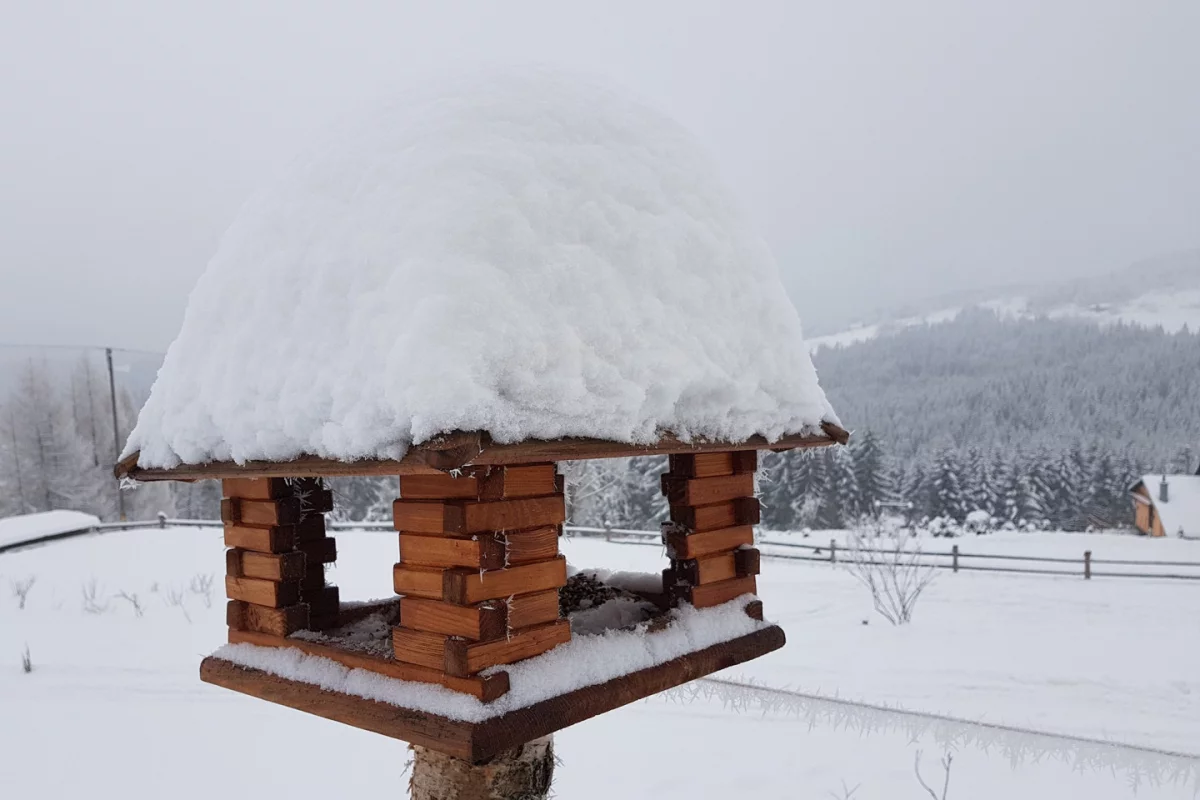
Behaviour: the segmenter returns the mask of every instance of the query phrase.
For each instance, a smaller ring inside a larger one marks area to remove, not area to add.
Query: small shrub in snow
[[[136,617],[141,618],[143,615],[143,610],[138,597],[136,594],[129,594],[123,591],[114,596],[117,598],[125,601],[131,605]]]
[[[184,591],[181,589],[168,589],[166,593],[166,602],[168,606],[178,607],[190,624],[192,620],[189,613],[186,608],[184,598]]]
[[[842,781],[841,794],[831,791],[827,794],[834,800],[853,800],[857,792],[861,786],[861,784],[856,785],[852,788],[848,787],[845,781]]]
[[[13,595],[18,600],[18,609],[23,610],[26,604],[28,595],[33,586],[36,581],[36,576],[31,576],[23,580],[15,580],[10,582]]]
[[[108,600],[103,598],[100,590],[98,589],[96,580],[92,579],[82,587],[82,593],[83,601],[82,605],[84,612],[92,614],[99,614],[107,612],[109,605]]]
[[[844,561],[845,568],[870,591],[875,610],[894,625],[904,624],[910,621],[917,601],[934,578],[935,572],[933,567],[923,563],[920,542],[913,529],[905,528],[893,532],[889,537],[869,536],[860,529],[853,532]]]
[[[22,664],[23,672],[27,674],[31,673],[33,670],[30,650],[27,644],[22,655]]]
[[[914,771],[917,779],[921,786],[929,796],[935,800],[947,800],[948,796],[948,788],[950,780],[951,768],[953,758],[950,753],[946,753],[942,759],[941,763],[944,773],[944,779],[941,794],[937,794],[926,782],[923,777],[920,770],[920,762],[923,751],[917,750],[914,763]]]
[[[192,593],[201,597],[206,608],[211,608],[212,602],[211,596],[213,581],[213,576],[210,574],[196,574],[191,580],[189,588]]]

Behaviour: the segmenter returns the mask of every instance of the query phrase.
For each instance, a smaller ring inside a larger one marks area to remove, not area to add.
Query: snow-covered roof
[[[331,137],[244,205],[193,292],[180,330],[125,449],[144,468],[254,459],[285,461],[304,455],[346,460],[401,457],[408,447],[449,431],[483,431],[500,443],[571,436],[644,443],[663,433],[725,441],[811,432],[836,418],[820,386],[769,248],[748,224],[706,156],[683,128],[656,111],[590,81],[532,69],[455,79],[411,94]]]
[[[99,524],[100,520],[93,515],[75,511],[63,510],[52,510],[0,519],[0,547],[19,544],[40,539],[47,536],[88,530]]]
[[[1164,476],[1161,474],[1145,475],[1133,488],[1143,484],[1160,519],[1166,536],[1176,536],[1182,534],[1188,536],[1200,536],[1200,475],[1189,475],[1169,474],[1165,476],[1168,486],[1168,500],[1164,503],[1159,496],[1160,484]]]

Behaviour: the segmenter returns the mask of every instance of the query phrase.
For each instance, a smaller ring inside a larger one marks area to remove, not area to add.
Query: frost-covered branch
[[[894,625],[906,624],[911,620],[916,604],[935,576],[934,566],[922,563],[922,551],[919,539],[911,527],[898,528],[885,537],[879,521],[853,531],[843,567],[869,591],[876,611]]]

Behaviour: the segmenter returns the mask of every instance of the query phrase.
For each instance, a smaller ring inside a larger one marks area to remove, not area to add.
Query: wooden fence
[[[1093,578],[1129,578],[1183,580],[1200,580],[1200,561],[1133,560],[1094,558],[1091,550],[1085,550],[1080,557],[1034,556],[964,552],[957,543],[948,550],[917,550],[918,561],[921,565],[941,570],[1080,577],[1089,580]],[[782,541],[765,538],[756,542],[762,557],[782,560],[812,562],[836,565],[851,556],[847,548],[832,538],[827,545]],[[169,519],[161,514],[157,520],[137,522],[103,523],[94,528],[50,535],[0,546],[0,554],[57,540],[129,529],[179,527],[221,527],[220,521]],[[566,536],[603,539],[613,543],[662,547],[661,536],[657,531],[600,527],[564,526]],[[329,522],[330,530],[395,530],[390,522]],[[894,550],[867,547],[858,549],[858,558],[894,554]]]
[[[1106,559],[1094,557],[1091,550],[1085,550],[1079,557],[1014,555],[964,552],[959,544],[953,544],[949,550],[919,550],[917,563],[932,568],[957,572],[964,571],[1080,577],[1089,580],[1093,578],[1159,578],[1173,580],[1200,580],[1200,561],[1185,561]],[[756,543],[763,557],[783,560],[838,564],[851,556],[847,547],[832,539],[824,545],[783,541],[763,538]],[[658,532],[610,528],[568,527],[568,534],[591,538],[603,538],[610,542],[639,545],[662,546]],[[893,549],[864,547],[857,550],[858,558],[895,554]]]

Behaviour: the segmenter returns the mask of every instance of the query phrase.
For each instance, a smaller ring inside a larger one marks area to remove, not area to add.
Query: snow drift
[[[276,184],[247,201],[191,295],[185,319],[126,447],[144,468],[229,460],[287,460],[305,453],[342,460],[402,456],[408,446],[452,430],[487,431],[499,442],[577,436],[632,442],[653,441],[662,432],[732,441],[810,431],[836,418],[823,394],[769,249],[747,224],[706,157],[683,128],[651,109],[589,81],[533,69],[450,81],[406,95],[297,160]]]

